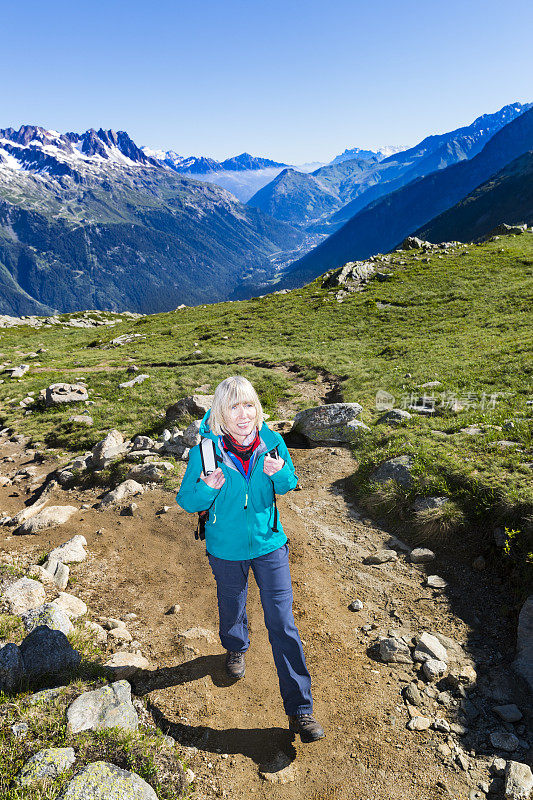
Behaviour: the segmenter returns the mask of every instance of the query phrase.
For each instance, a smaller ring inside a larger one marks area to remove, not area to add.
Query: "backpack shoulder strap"
[[[200,443],[200,452],[202,464],[202,469],[205,476],[207,476],[213,472],[217,467],[217,463],[218,459],[216,453],[214,441],[208,437],[202,437]]]

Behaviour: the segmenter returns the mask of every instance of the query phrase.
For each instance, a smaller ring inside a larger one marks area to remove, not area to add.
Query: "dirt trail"
[[[465,771],[439,751],[448,735],[434,731],[412,732],[405,727],[409,717],[400,690],[417,675],[410,665],[386,665],[373,659],[367,649],[378,633],[417,634],[424,630],[440,632],[463,644],[482,663],[506,672],[514,645],[499,614],[501,599],[492,575],[479,575],[450,558],[437,558],[430,570],[450,580],[450,591],[439,594],[424,586],[425,567],[409,564],[402,555],[397,562],[376,567],[362,565],[362,558],[387,543],[391,536],[379,526],[371,523],[349,498],[349,479],[355,464],[345,449],[291,450],[301,489],[279,499],[279,510],[289,537],[296,615],[313,684],[316,715],[328,733],[324,740],[305,746],[288,734],[257,589],[251,576],[248,609],[252,645],[246,659],[246,678],[232,685],[225,678],[221,645],[201,639],[185,642],[178,633],[196,626],[217,632],[216,588],[202,544],[193,539],[195,519],[178,508],[171,493],[156,488],[135,499],[139,508],[132,518],[112,511],[80,510],[64,525],[31,537],[13,537],[6,528],[0,529],[3,551],[37,555],[81,532],[87,538],[89,559],[70,570],[75,581],[67,589],[87,602],[91,619],[136,613],[138,617],[127,625],[154,667],[133,681],[136,693],[144,697],[155,722],[181,744],[197,777],[196,798],[224,797],[243,800],[252,794],[277,799],[435,800],[454,797],[463,800],[486,775],[475,768]],[[258,770],[281,750],[292,760],[296,779],[283,785],[265,782]],[[24,505],[24,484],[0,488],[0,509],[11,516]],[[95,503],[95,492],[56,489],[49,504]],[[0,463],[0,474],[12,474],[29,460],[19,444],[7,444],[2,452],[13,455],[14,462]],[[365,606],[358,614],[348,611],[348,603],[358,596]],[[177,615],[164,613],[177,602],[182,610]],[[35,471],[45,474],[54,464],[41,464]],[[453,721],[452,709],[442,708],[442,715]],[[158,513],[165,504],[172,507],[167,513]]]

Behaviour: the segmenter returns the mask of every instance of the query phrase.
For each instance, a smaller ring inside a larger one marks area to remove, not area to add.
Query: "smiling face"
[[[232,435],[239,444],[243,444],[244,440],[251,434],[255,427],[256,423],[257,412],[255,406],[252,402],[245,401],[234,404],[227,409],[224,415],[224,427],[228,433]]]

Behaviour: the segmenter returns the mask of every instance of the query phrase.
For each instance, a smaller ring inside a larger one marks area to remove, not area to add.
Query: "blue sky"
[[[510,0],[503,5],[495,0],[366,1],[240,0],[152,1],[92,0],[88,3],[27,1],[3,4],[0,25],[3,82],[0,127],[32,123],[62,131],[102,127],[126,130],[138,144],[173,149],[183,155],[205,155],[221,159],[244,151],[292,163],[329,159],[347,147],[375,147],[388,144],[414,144],[428,134],[451,130],[511,102],[533,101],[532,1]]]

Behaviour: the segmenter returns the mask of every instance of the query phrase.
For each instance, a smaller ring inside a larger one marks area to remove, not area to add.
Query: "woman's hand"
[[[273,458],[267,454],[265,457],[263,470],[266,475],[271,476],[278,472],[283,466],[285,462],[280,456]]]
[[[226,480],[222,470],[219,466],[217,469],[213,471],[210,475],[206,476],[202,473],[200,477],[207,485],[214,489],[219,489],[222,487]]]

